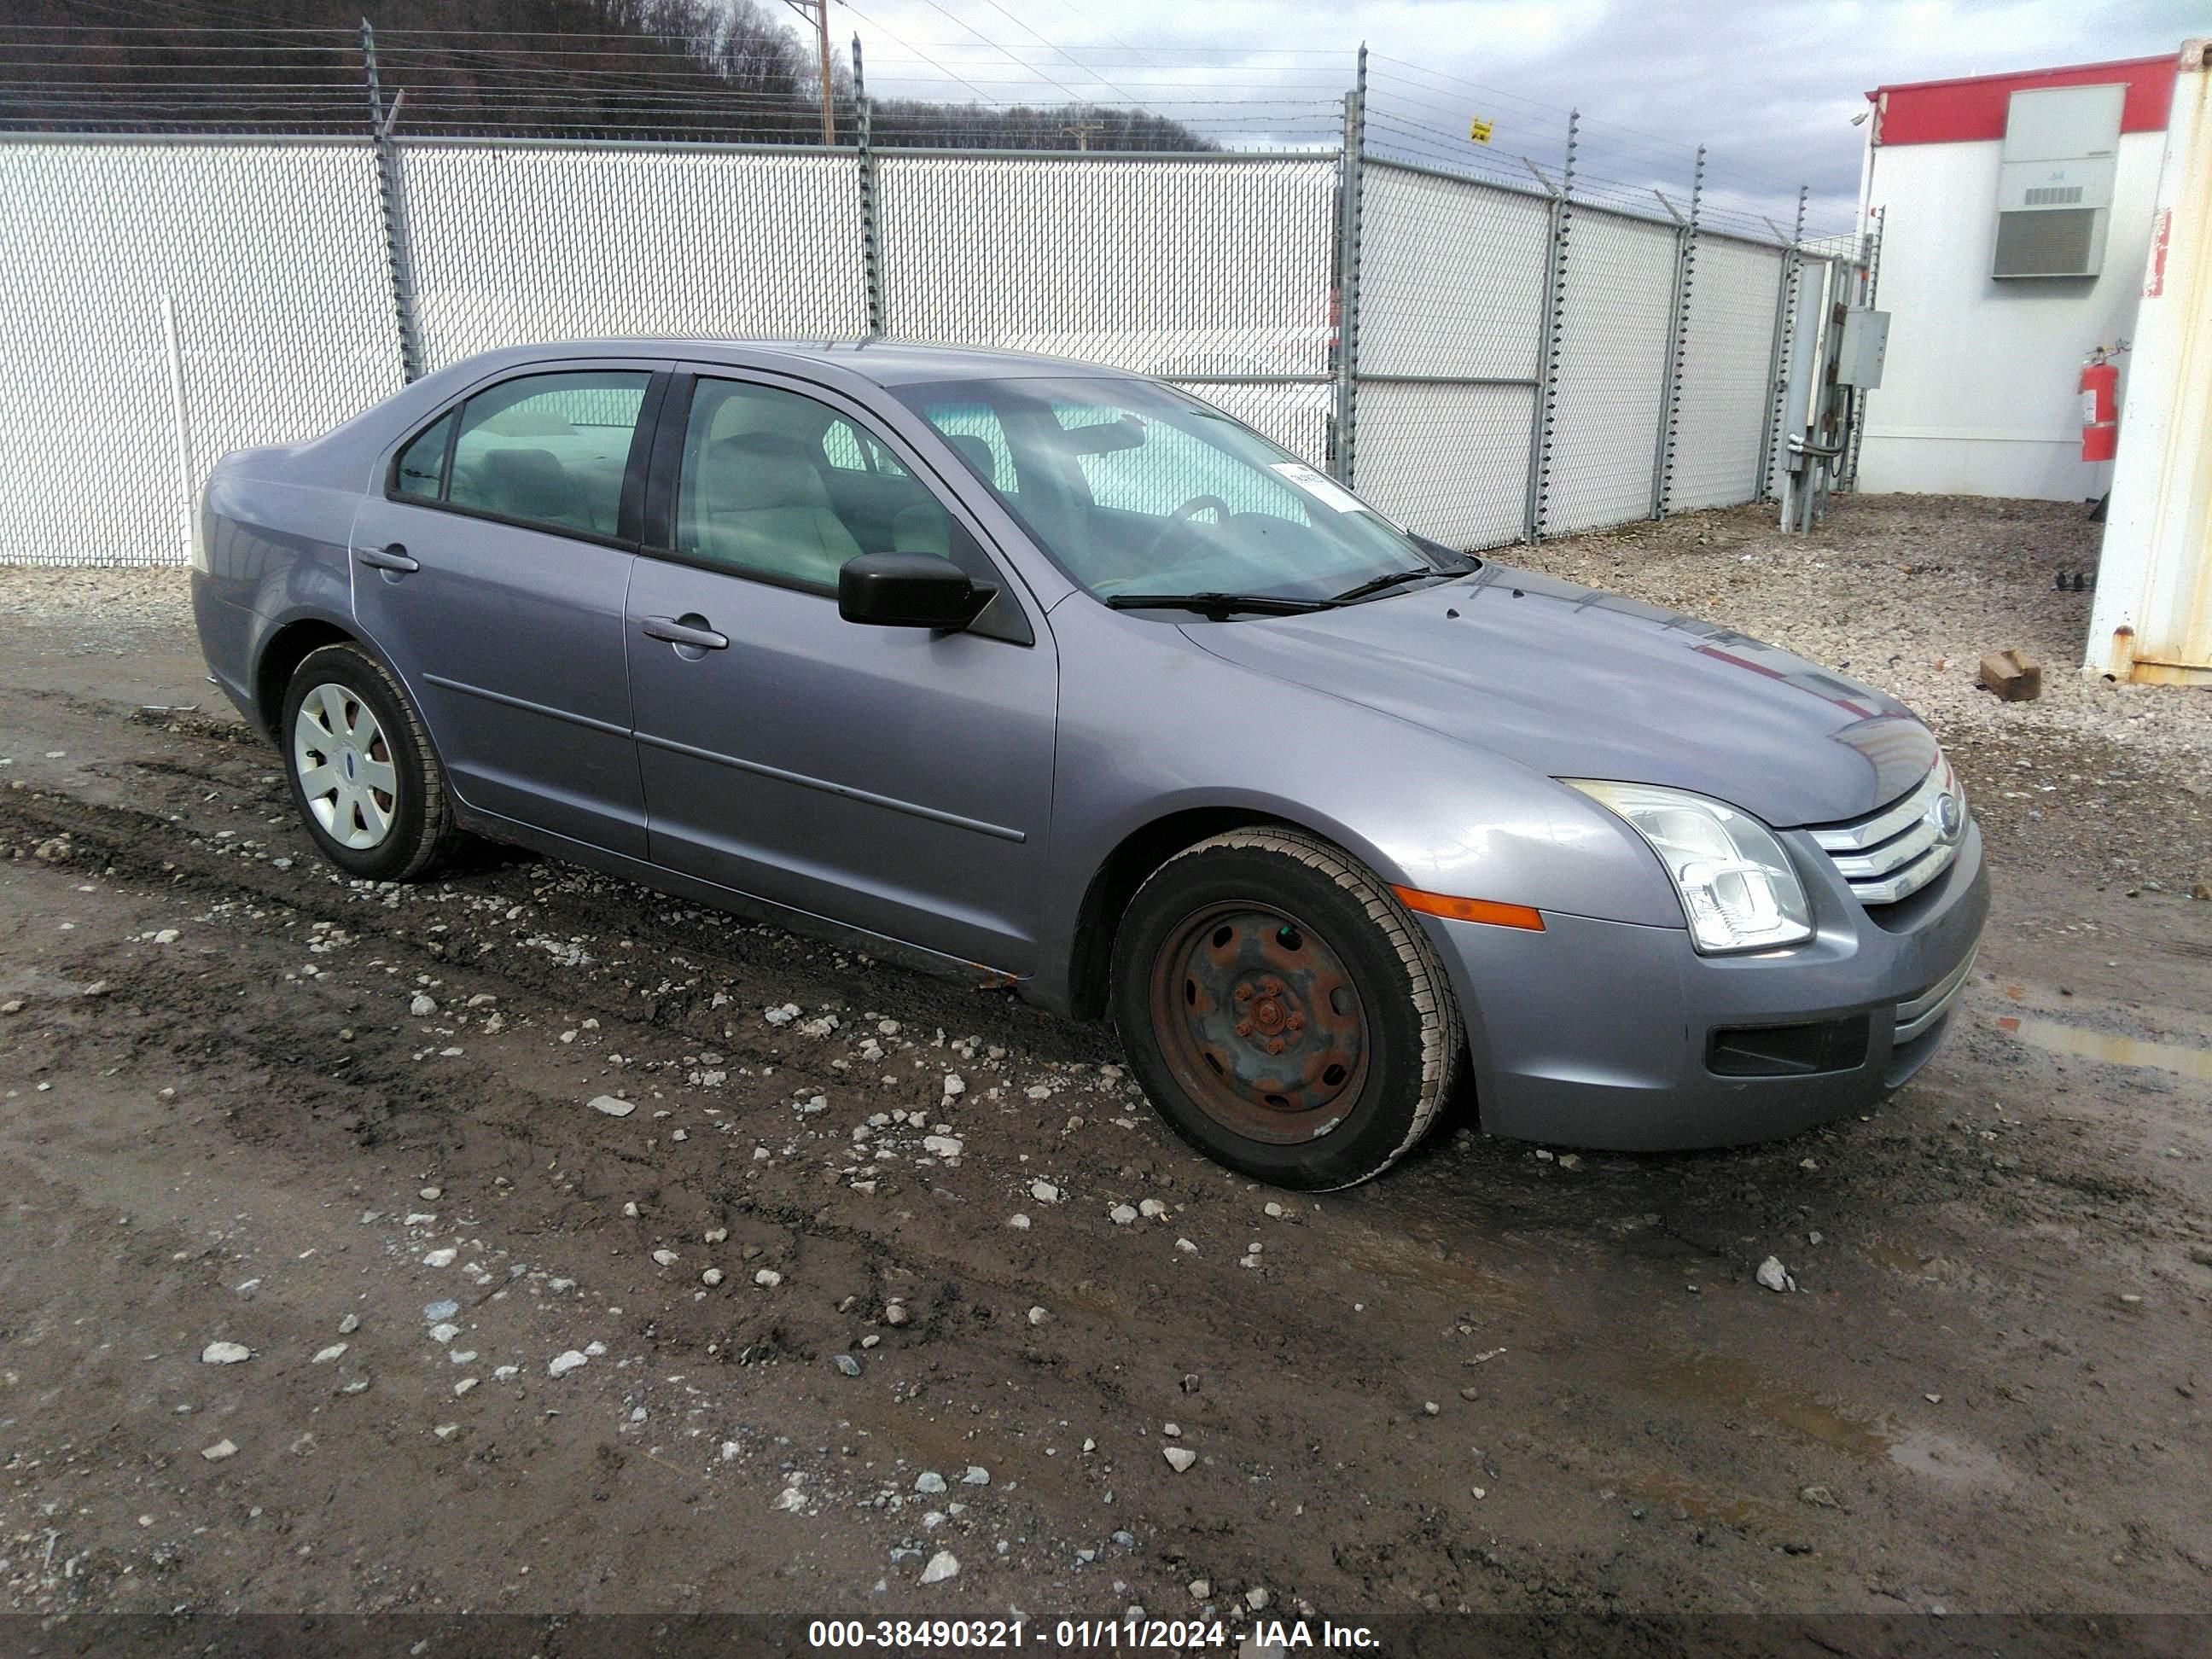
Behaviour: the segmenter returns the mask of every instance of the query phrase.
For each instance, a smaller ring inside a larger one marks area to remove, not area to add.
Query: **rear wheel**
[[[295,804],[318,849],[327,860],[357,878],[398,881],[416,879],[429,872],[460,839],[441,771],[418,718],[398,683],[380,664],[356,645],[338,644],[319,648],[304,658],[288,684],[280,728]]]
[[[1258,827],[1214,836],[1167,861],[1138,890],[1117,933],[1113,974],[1113,1014],[1139,1080],[1170,1127],[1204,1153],[1243,1173],[1286,1188],[1319,1190],[1352,1185],[1384,1170],[1425,1134],[1449,1088],[1462,1046],[1458,1009],[1426,936],[1377,878],[1333,847],[1293,830]]]

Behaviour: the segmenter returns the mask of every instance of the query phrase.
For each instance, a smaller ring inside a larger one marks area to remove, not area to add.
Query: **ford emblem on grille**
[[[1947,791],[1939,794],[1929,808],[1929,817],[1942,841],[1948,842],[1957,839],[1964,826],[1964,810],[1958,796]]]

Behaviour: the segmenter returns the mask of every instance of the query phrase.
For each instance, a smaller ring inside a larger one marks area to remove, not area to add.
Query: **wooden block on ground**
[[[2039,697],[2043,684],[2040,663],[2014,648],[1985,654],[1980,661],[1979,683],[2003,701],[2030,701]]]

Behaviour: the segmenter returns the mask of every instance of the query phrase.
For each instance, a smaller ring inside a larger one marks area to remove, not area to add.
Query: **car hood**
[[[1185,627],[1200,647],[1247,669],[1326,692],[1496,753],[1551,776],[1599,778],[1686,788],[1735,805],[1778,828],[1858,817],[1905,793],[1923,779],[1937,753],[1933,735],[1899,702],[1850,679],[1724,628],[1518,568],[1486,563],[1472,576],[1391,598],[1303,616]]]

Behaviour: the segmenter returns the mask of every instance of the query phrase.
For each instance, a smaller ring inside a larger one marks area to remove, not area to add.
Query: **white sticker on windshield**
[[[1272,465],[1270,470],[1339,513],[1365,513],[1370,511],[1366,505],[1320,471],[1305,464],[1291,462]]]

